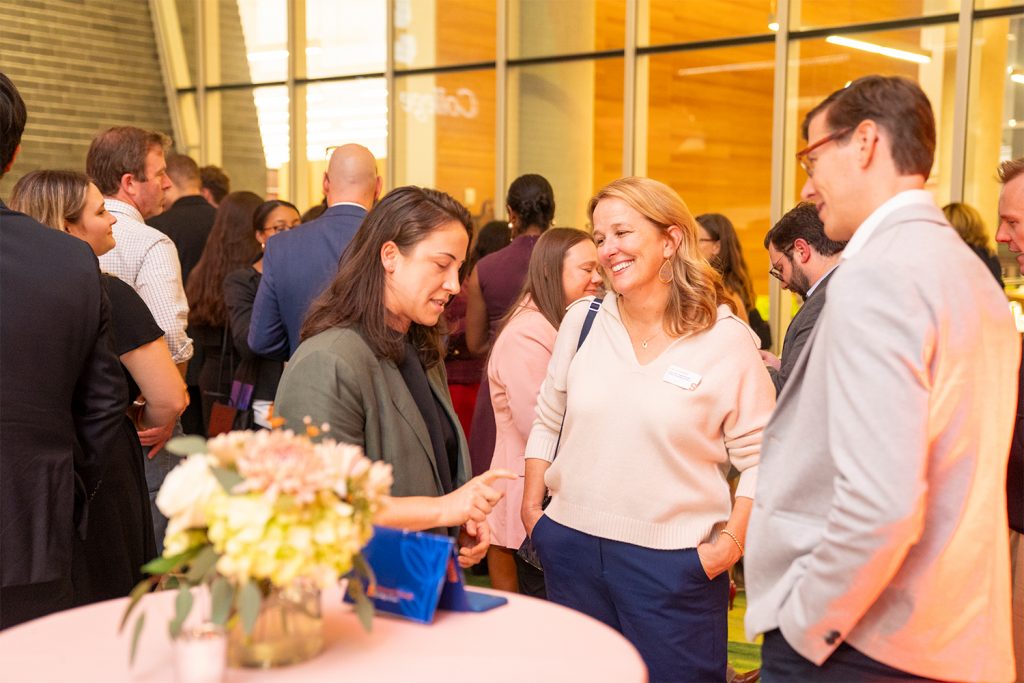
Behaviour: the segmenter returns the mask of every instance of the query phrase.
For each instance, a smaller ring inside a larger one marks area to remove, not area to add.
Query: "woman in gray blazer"
[[[470,213],[446,193],[410,186],[394,189],[368,214],[346,251],[334,281],[312,305],[301,331],[302,342],[285,368],[276,396],[275,413],[297,427],[308,417],[315,424],[327,423],[333,439],[361,446],[369,458],[393,465],[393,496],[444,496],[437,503],[437,530],[460,525],[467,520],[452,512],[458,488],[469,480],[468,447],[450,400],[443,362],[443,331],[439,323],[447,301],[459,291],[459,268],[465,260],[471,232]],[[485,553],[490,536],[485,523],[473,519],[459,532],[463,567],[476,562]],[[470,488],[484,485],[474,479]]]

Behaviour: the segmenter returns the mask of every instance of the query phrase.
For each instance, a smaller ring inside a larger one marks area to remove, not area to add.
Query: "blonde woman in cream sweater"
[[[569,309],[560,327],[527,446],[522,518],[544,565],[548,599],[586,613],[623,633],[636,646],[648,666],[651,681],[724,681],[726,676],[728,569],[741,558],[755,485],[762,431],[774,406],[775,390],[759,356],[757,336],[736,315],[720,277],[699,254],[695,221],[679,196],[665,184],[646,178],[621,178],[602,189],[588,204],[599,259],[611,287],[579,352],[575,351],[588,306],[578,303]],[[732,465],[741,472],[733,505],[726,476]],[[546,512],[540,508],[546,487],[554,497]]]

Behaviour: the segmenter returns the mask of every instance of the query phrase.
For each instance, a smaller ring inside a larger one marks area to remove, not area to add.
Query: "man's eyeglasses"
[[[796,153],[796,158],[798,163],[802,167],[809,177],[813,177],[814,166],[817,160],[809,157],[810,153],[815,150],[834,140],[841,138],[853,130],[855,127],[846,127],[830,134]]]
[[[791,249],[781,252],[779,259],[774,264],[773,262],[768,274],[782,282],[784,282],[781,271],[781,265],[784,258],[788,258],[791,251],[792,251],[792,247],[789,248]]]

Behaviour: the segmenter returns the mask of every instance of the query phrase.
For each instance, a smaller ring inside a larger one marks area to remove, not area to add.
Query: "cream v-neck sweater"
[[[540,395],[525,457],[554,461],[545,478],[553,498],[546,512],[553,520],[584,533],[655,549],[687,549],[713,537],[732,513],[727,477],[731,465],[741,472],[736,495],[753,498],[762,432],[775,405],[775,390],[758,352],[758,341],[751,329],[722,305],[715,325],[702,333],[673,340],[662,354],[645,366],[638,363],[613,294],[606,297],[583,347],[575,350],[590,298],[572,304],[561,326]],[[563,412],[566,419],[556,459],[555,450]],[[700,378],[693,389],[678,386]]]

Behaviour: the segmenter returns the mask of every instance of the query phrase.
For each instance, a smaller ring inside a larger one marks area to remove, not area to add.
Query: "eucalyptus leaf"
[[[205,546],[195,546],[177,555],[169,557],[159,557],[152,560],[142,567],[142,571],[148,574],[155,575],[165,574],[174,570],[186,564],[200,552]]]
[[[194,584],[202,582],[211,568],[213,568],[219,557],[212,545],[205,545],[199,553],[189,564],[189,570],[186,575],[187,581]]]
[[[234,488],[244,480],[242,476],[236,471],[219,467],[211,466],[211,470],[215,477],[222,487],[227,493],[231,493]]]
[[[260,591],[256,583],[250,580],[245,582],[237,593],[236,600],[239,615],[242,621],[243,630],[247,636],[251,634],[259,614],[262,596]]]
[[[187,585],[182,585],[175,601],[175,616],[169,625],[169,631],[172,639],[176,639],[180,633],[184,622],[192,608],[193,600],[190,589]]]
[[[176,455],[183,457],[198,453],[206,453],[207,440],[201,436],[191,435],[185,435],[170,439],[165,446],[166,450]]]
[[[215,625],[224,626],[228,619],[231,613],[231,608],[234,597],[234,589],[230,582],[223,577],[217,577],[213,582],[211,588],[212,601],[211,620]]]
[[[153,579],[147,578],[137,584],[132,590],[129,595],[130,600],[122,618],[119,628],[119,632],[122,631],[127,622],[130,615],[143,596],[150,592],[154,583]]]
[[[372,625],[374,614],[374,608],[373,604],[366,595],[361,580],[357,577],[353,577],[348,583],[348,587],[347,592],[352,599],[354,604],[354,608],[362,626],[367,633],[372,632]]]
[[[129,660],[130,666],[134,664],[139,639],[144,625],[145,617],[145,612],[141,612],[134,625],[130,646]]]

